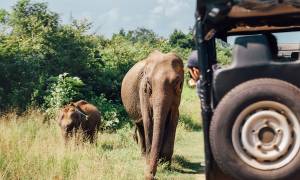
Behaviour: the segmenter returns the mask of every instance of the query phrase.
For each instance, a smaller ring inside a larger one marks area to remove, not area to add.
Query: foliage
[[[72,101],[81,99],[82,98],[81,89],[84,85],[84,84],[80,78],[76,77],[70,77],[68,73],[63,73],[65,74],[61,74],[57,77],[53,77],[49,79],[54,82],[50,85],[48,95],[44,97],[45,99],[45,106],[49,108],[59,108],[68,103]]]
[[[109,131],[114,131],[112,130],[120,129],[120,127],[122,127],[127,124],[130,124],[130,121],[126,117],[126,113],[123,107],[119,104],[114,103],[110,100],[106,99],[104,95],[102,94],[101,96],[97,97],[93,97],[93,100],[92,98],[91,102],[98,107],[101,113],[101,129]]]
[[[227,43],[226,43],[218,39],[217,39],[216,43],[217,53],[217,59],[219,64],[225,66],[223,65],[227,65],[231,63],[232,57],[232,53],[231,55],[232,49]]]
[[[8,12],[3,9],[0,9],[0,24],[5,24],[7,22]]]
[[[57,13],[50,12],[45,3],[32,3],[27,0],[22,0],[17,3],[8,17],[8,21],[5,25],[10,27],[11,31],[2,37],[2,41],[0,41],[0,66],[3,70],[0,79],[0,86],[7,95],[2,97],[4,102],[0,108],[13,107],[24,108],[33,103],[39,105],[44,103],[41,97],[45,96],[45,91],[48,86],[46,80],[53,76],[57,76],[62,73],[67,72],[84,80],[89,79],[89,75],[94,73],[90,69],[91,63],[100,61],[98,57],[99,52],[98,49],[102,40],[100,37],[95,37],[83,34],[87,31],[89,24],[84,22],[75,21],[70,25],[60,25]]]
[[[72,101],[81,99],[82,97],[81,89],[83,88],[84,84],[80,78],[76,77],[70,77],[68,73],[64,73],[62,74],[61,74],[57,77],[52,77],[48,80],[52,82],[51,84],[50,82],[49,90],[45,93],[48,94],[44,96],[44,107],[46,107],[46,114],[48,119],[51,118],[53,119],[56,115],[58,113],[58,109],[62,107],[64,105]]]
[[[170,35],[169,39],[169,43],[174,47],[178,47],[186,49],[186,48],[191,49],[195,49],[195,41],[194,41],[192,32],[186,34],[179,30],[175,29],[171,35]]]
[[[191,32],[186,33],[176,30],[167,38],[160,37],[150,29],[140,28],[128,31],[122,30],[108,39],[102,36],[88,33],[92,24],[85,20],[74,20],[69,24],[61,24],[58,14],[49,10],[46,3],[33,2],[29,0],[21,0],[9,11],[1,9],[0,14],[0,65],[0,110],[4,111],[13,108],[23,111],[30,106],[43,107],[52,109],[57,108],[71,100],[76,100],[80,97],[83,99],[97,104],[98,108],[103,110],[105,124],[103,129],[112,129],[122,127],[127,117],[120,103],[120,91],[122,79],[128,70],[137,62],[147,57],[152,51],[157,50],[164,52],[176,52],[185,62],[191,51],[195,46]],[[230,47],[218,42],[217,47],[218,58],[221,64],[227,64],[230,59]],[[76,86],[84,82],[84,86]]]
[[[4,23],[5,26],[10,27],[10,31],[6,34],[2,36],[2,40],[0,43],[0,65],[3,70],[0,79],[0,85],[6,95],[2,98],[4,102],[0,108],[3,108],[8,106],[19,107],[26,107],[26,105],[30,103],[31,94],[34,90],[37,82],[39,77],[43,76],[41,72],[42,61],[48,49],[46,46],[47,43],[46,38],[54,33],[58,20],[58,16],[54,13],[48,11],[45,4],[41,3],[32,4],[26,0],[22,0],[15,5],[12,12],[8,15],[7,19]]]
[[[144,43],[147,42],[153,44],[159,41],[160,38],[159,38],[155,32],[149,29],[143,28],[138,28],[134,30],[130,30],[127,32],[123,29],[120,30],[119,34],[123,36],[128,40],[134,43],[140,42]]]

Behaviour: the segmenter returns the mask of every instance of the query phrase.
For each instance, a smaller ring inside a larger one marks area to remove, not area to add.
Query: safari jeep
[[[263,179],[300,179],[300,70],[299,49],[284,55],[278,53],[279,48],[274,33],[300,31],[300,0],[198,0],[196,11],[196,33],[195,37],[198,51],[199,66],[201,70],[201,104],[205,143],[206,178],[210,180],[215,179],[221,180],[232,179],[252,180]],[[233,46],[233,56],[232,63],[229,67],[216,70],[213,68],[217,58],[216,54],[215,37],[226,41],[227,36],[238,35]]]

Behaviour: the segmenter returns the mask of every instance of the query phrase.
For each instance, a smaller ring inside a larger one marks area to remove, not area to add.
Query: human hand
[[[198,68],[192,67],[194,68],[189,69],[190,74],[193,80],[198,81],[200,77],[200,70]]]

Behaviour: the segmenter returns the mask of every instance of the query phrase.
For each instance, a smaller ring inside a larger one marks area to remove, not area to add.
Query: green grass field
[[[18,116],[14,113],[3,115],[0,119],[0,179],[104,179],[143,179],[144,175],[144,161],[141,157],[139,147],[132,139],[132,130],[128,127],[123,128],[114,133],[99,133],[96,145],[85,144],[77,146],[71,144],[66,147],[63,142],[58,125],[54,121],[49,123],[43,123],[43,114],[35,110],[31,110],[22,116]],[[204,160],[203,149],[203,140],[199,117],[199,102],[194,89],[190,89],[185,87],[183,92],[181,108],[180,106],[181,117],[177,132],[173,160],[171,168],[163,164],[158,167],[157,177],[161,179],[203,179],[203,164]]]

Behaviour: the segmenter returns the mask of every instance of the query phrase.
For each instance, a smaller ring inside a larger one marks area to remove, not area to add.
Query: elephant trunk
[[[156,173],[157,165],[159,160],[160,154],[160,152],[162,148],[163,139],[166,123],[167,116],[169,109],[169,104],[166,96],[158,98],[157,99],[157,103],[153,103],[153,132],[151,149],[150,154],[148,158],[149,162],[148,173],[149,178],[146,179],[154,179],[154,177]]]

